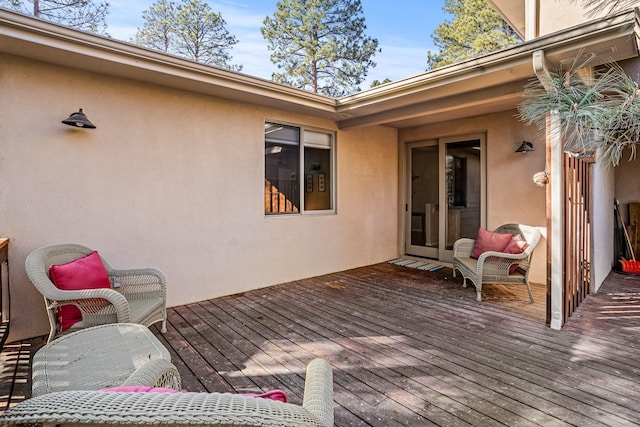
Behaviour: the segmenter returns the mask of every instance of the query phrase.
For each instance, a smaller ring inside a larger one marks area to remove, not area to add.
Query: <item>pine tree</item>
[[[135,43],[150,48],[173,54],[202,63],[238,71],[243,68],[238,65],[232,65],[230,51],[237,42],[236,38],[230,34],[226,28],[226,23],[220,14],[213,11],[208,4],[201,0],[182,0],[177,6],[173,1],[159,0],[143,13],[144,27],[139,28],[134,39]]]
[[[144,27],[138,29],[133,41],[138,44],[152,49],[164,52],[171,52],[175,42],[174,28],[176,24],[176,8],[174,3],[163,0],[159,0],[143,12]]]
[[[106,17],[108,14],[108,3],[100,1],[96,2],[89,0],[0,0],[0,7],[18,11],[27,14],[31,14],[36,17],[80,30],[93,32],[100,34],[106,34]]]
[[[209,5],[200,0],[183,0],[177,9],[177,20],[176,45],[178,54],[202,63],[237,69],[242,68],[230,65],[231,56],[229,52],[233,45],[237,44],[237,39],[226,30],[226,23],[220,14],[212,11]]]
[[[372,58],[378,50],[378,41],[365,35],[366,25],[360,0],[280,0],[276,5],[277,11],[270,17],[265,18],[261,30],[264,37],[269,43],[268,48],[272,52],[270,60],[284,72],[273,74],[272,80],[313,92],[336,97],[356,92],[367,74],[368,69],[375,66]]]
[[[380,81],[376,79],[371,82],[370,87],[371,88],[379,86],[391,82],[391,81],[388,77],[381,81]]]
[[[439,52],[427,52],[427,70],[433,69],[483,55],[522,42],[520,38],[488,3],[486,0],[446,0],[444,10],[453,17],[453,21],[446,21],[440,24],[431,36]]]

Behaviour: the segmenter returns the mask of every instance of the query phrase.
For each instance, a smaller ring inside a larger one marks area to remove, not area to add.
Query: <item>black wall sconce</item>
[[[69,117],[61,122],[70,126],[94,129],[97,127],[90,122],[86,115],[82,112],[84,111],[80,107],[78,112],[71,113]]]
[[[535,151],[532,143],[527,141],[523,141],[519,148],[514,152],[516,152],[527,153],[525,152]]]

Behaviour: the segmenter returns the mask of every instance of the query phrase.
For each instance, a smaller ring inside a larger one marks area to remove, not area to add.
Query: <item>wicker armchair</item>
[[[123,270],[114,269],[101,257],[103,263],[108,273],[111,289],[91,289],[74,291],[58,289],[49,277],[49,269],[51,265],[64,264],[88,255],[94,250],[77,244],[63,244],[39,248],[28,255],[25,262],[25,266],[28,277],[44,298],[51,329],[48,340],[49,342],[61,333],[66,333],[93,326],[110,323],[137,323],[147,326],[162,321],[161,331],[166,333],[166,282],[162,273],[154,268]],[[63,332],[58,324],[57,308],[69,304],[77,306],[82,314],[82,320]]]
[[[280,427],[301,426],[331,427],[334,423],[332,372],[330,365],[322,359],[314,359],[307,367],[303,401],[301,406],[290,403],[226,393],[181,393],[72,391],[55,392],[28,399],[7,410],[0,417],[0,425],[31,425],[35,424],[54,425],[62,427],[72,425],[96,425],[107,426],[111,425],[144,426],[152,425],[175,426],[276,426]]]
[[[460,272],[463,278],[463,286],[467,288],[467,281],[471,281],[476,289],[477,301],[482,301],[482,284],[526,285],[529,294],[530,302],[534,301],[528,278],[529,270],[532,254],[540,240],[541,234],[537,228],[530,226],[518,224],[506,224],[496,228],[495,233],[520,234],[524,240],[528,243],[528,247],[521,254],[510,254],[490,251],[482,254],[477,260],[470,257],[474,250],[476,241],[473,239],[463,238],[456,241],[453,248],[453,276],[456,277],[456,270]],[[516,271],[510,273],[510,267],[514,264],[519,264]]]

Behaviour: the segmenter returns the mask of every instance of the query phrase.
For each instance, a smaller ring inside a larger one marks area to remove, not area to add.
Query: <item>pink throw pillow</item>
[[[520,254],[529,246],[527,242],[523,240],[520,234],[514,235],[502,252],[510,254]],[[516,271],[520,264],[516,263],[510,266],[509,271],[510,274]]]
[[[169,393],[178,393],[178,390],[167,388],[144,386],[119,386],[97,390],[101,392],[146,392]],[[288,403],[288,398],[286,392],[279,390],[274,390],[259,394],[254,394],[250,393],[241,395],[243,396],[268,399]]]
[[[508,245],[513,236],[512,234],[497,233],[495,232],[489,231],[481,227],[478,232],[478,236],[475,245],[471,258],[477,259],[485,252],[490,251],[503,252],[504,248]]]
[[[49,270],[49,274],[53,283],[61,290],[76,290],[106,288],[110,288],[110,283],[108,274],[100,258],[98,253],[95,251],[84,257],[65,264],[57,265],[52,265]],[[83,319],[80,310],[76,307],[72,305],[67,305],[58,308],[58,321],[62,332]]]
[[[507,245],[502,252],[510,254],[519,254],[523,252],[529,245],[526,241],[521,238],[523,237],[519,234],[513,236]]]
[[[170,393],[178,393],[179,391],[174,389],[168,388],[157,387],[143,386],[120,386],[116,387],[105,388],[97,391],[104,392],[147,392]]]
[[[288,398],[286,392],[279,390],[274,390],[259,394],[254,394],[250,393],[242,395],[252,397],[261,398],[279,401],[286,403],[288,402]]]

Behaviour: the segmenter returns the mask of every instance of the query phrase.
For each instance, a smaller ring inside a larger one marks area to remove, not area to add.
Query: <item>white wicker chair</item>
[[[490,251],[484,253],[477,259],[470,258],[475,246],[475,239],[462,238],[456,241],[453,248],[453,276],[456,277],[456,270],[462,274],[464,287],[467,288],[467,281],[471,281],[476,289],[477,301],[482,301],[482,284],[526,285],[532,304],[534,301],[528,277],[532,254],[540,240],[541,234],[537,228],[530,226],[518,224],[506,224],[496,228],[495,233],[520,234],[524,240],[528,243],[528,247],[521,254],[510,254]],[[509,270],[512,264],[518,264],[518,269],[511,274]]]
[[[331,427],[334,423],[332,370],[330,365],[322,359],[314,359],[307,367],[303,401],[301,405],[226,393],[182,393],[71,391],[55,392],[28,399],[7,410],[0,417],[0,425],[36,424],[53,425],[63,427],[72,425],[129,426],[161,425],[166,426],[271,426],[276,427],[299,426]]]
[[[72,291],[58,289],[49,277],[49,266],[63,264],[89,255],[93,250],[87,247],[75,244],[62,244],[43,247],[35,250],[26,257],[25,266],[28,277],[44,298],[51,329],[48,340],[49,342],[61,333],[67,333],[93,326],[110,323],[137,323],[147,326],[162,321],[161,331],[166,333],[166,282],[162,273],[154,268],[119,270],[113,268],[101,257],[108,274],[111,288]],[[82,320],[63,332],[60,331],[57,318],[57,307],[70,304],[77,306],[82,314]]]

